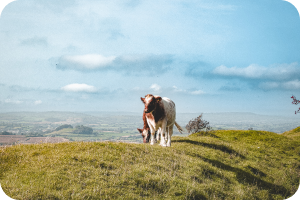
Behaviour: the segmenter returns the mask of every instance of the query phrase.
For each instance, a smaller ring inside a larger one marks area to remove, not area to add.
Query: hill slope
[[[4,148],[0,148],[0,177],[1,185],[6,194],[16,199],[142,199],[284,199],[293,195],[298,190],[300,175],[300,137],[291,137],[263,131],[225,131],[200,132],[186,137],[173,137],[171,148],[163,148],[158,145],[117,143],[109,142],[75,142],[52,144],[18,145]],[[300,135],[299,131],[293,135]]]

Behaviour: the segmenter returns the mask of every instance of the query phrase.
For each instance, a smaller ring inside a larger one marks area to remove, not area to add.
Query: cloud
[[[97,89],[93,86],[85,84],[81,84],[75,83],[74,84],[70,84],[65,86],[60,89],[67,92],[82,92],[93,93],[97,91]]]
[[[3,102],[10,104],[22,104],[23,102],[24,101],[10,99],[5,99],[5,101]]]
[[[56,65],[57,69],[64,70],[75,70],[79,71],[90,72],[108,70],[120,71],[124,72],[137,74],[141,72],[145,72],[150,75],[162,73],[166,71],[168,67],[173,61],[173,56],[169,55],[151,55],[141,56],[137,55],[123,56],[105,56],[98,54],[85,54],[87,55],[64,56],[60,57]]]
[[[300,82],[297,78],[296,80],[292,80],[292,81],[285,82],[282,84],[283,88],[288,89],[295,90],[299,90],[300,88]]]
[[[223,65],[220,66],[214,69],[212,72],[213,75],[217,75],[222,77],[239,78],[246,79],[267,80],[279,80],[277,81],[290,80],[300,76],[300,67],[297,63],[293,63],[291,64],[283,64],[275,66],[265,67],[253,64],[247,67],[243,68],[233,67],[229,68]]]
[[[67,56],[63,56],[59,61],[60,61],[57,67],[61,69],[68,69],[83,70],[92,70],[97,69],[104,68],[112,64],[116,57],[114,56],[105,57],[105,56],[93,54],[89,54],[89,55]]]
[[[150,87],[150,89],[152,89],[156,92],[157,92],[161,90],[161,86],[160,86],[157,84],[152,84]]]
[[[48,46],[48,43],[47,38],[43,37],[38,37],[37,36],[30,38],[21,40],[20,45],[25,46]]]
[[[194,95],[200,95],[205,94],[205,92],[201,90],[196,90],[188,89],[190,90],[179,89],[178,87],[174,86],[173,86],[171,90],[173,93],[185,94]]]
[[[33,103],[36,105],[38,105],[42,104],[42,101],[41,100],[37,100]]]
[[[195,95],[201,95],[206,93],[201,90],[196,90],[194,91],[189,92],[190,94]]]
[[[270,81],[259,83],[258,87],[264,90],[272,90],[276,89],[285,90],[299,90],[300,88],[300,81],[297,79],[289,81],[271,81]]]
[[[151,94],[167,94],[165,95],[172,93],[172,94],[187,95],[201,95],[205,94],[205,92],[201,90],[194,89],[190,89],[184,90],[186,89],[181,89],[175,86],[171,87],[163,87],[155,83],[156,84],[152,84],[149,88],[144,88],[136,87],[132,89],[132,91],[140,93]]]

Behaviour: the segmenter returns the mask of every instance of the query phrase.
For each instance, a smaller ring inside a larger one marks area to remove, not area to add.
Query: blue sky
[[[300,21],[299,14],[293,4],[280,0],[158,0],[17,0],[6,6],[2,12],[0,18],[0,112],[21,111],[123,111],[143,112],[143,105],[140,98],[150,93],[171,98],[176,104],[178,113],[190,112],[251,112],[260,114],[293,115],[297,107],[291,104],[291,95],[300,98]]]

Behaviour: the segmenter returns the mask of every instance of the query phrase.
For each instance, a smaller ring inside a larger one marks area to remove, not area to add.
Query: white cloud
[[[74,84],[70,84],[65,86],[61,88],[63,91],[72,92],[91,92],[89,93],[95,92],[98,90],[93,86],[85,84],[81,84],[75,83]]]
[[[33,103],[36,105],[42,104],[42,101],[41,100],[37,100]]]
[[[4,102],[6,103],[13,104],[21,104],[24,102],[19,100],[6,99]]]
[[[293,80],[291,81],[285,82],[282,84],[283,88],[288,89],[294,89],[292,90],[296,89],[296,90],[300,89],[300,82],[297,78],[297,80]]]
[[[293,90],[299,90],[300,88],[300,81],[297,79],[295,79],[295,80],[279,82],[275,82],[273,81],[260,83],[259,86],[262,89],[268,90],[275,89]]]
[[[147,72],[147,75],[160,74],[166,71],[168,67],[173,61],[173,55],[137,55],[115,56],[105,56],[98,54],[86,54],[88,55],[64,56],[60,57],[56,65],[57,69],[66,70],[75,70],[79,71],[90,72],[104,70],[114,70],[120,72],[134,73],[140,75],[140,72]]]
[[[107,67],[107,66],[112,64],[116,57],[117,56],[110,56],[106,57],[102,55],[94,54],[88,54],[86,55],[67,56],[64,56],[60,59],[63,60],[63,61],[72,65],[76,68],[82,68],[93,69]]]
[[[172,87],[172,88],[175,93],[192,94],[190,95],[201,95],[206,93],[201,90],[188,90],[180,89],[175,86]]]
[[[245,68],[239,68],[235,67],[229,68],[223,65],[221,65],[213,70],[213,73],[216,74],[226,76],[238,76],[250,78],[257,78],[262,76],[262,74],[264,74],[266,69],[255,65],[251,65]]]
[[[160,86],[157,84],[152,84],[150,87],[151,90],[152,88],[155,92],[159,92],[161,90],[161,86]]]
[[[193,95],[199,95],[204,94],[206,93],[201,90],[196,90],[189,93]]]
[[[251,79],[256,79],[277,80],[288,80],[292,79],[296,77],[300,74],[300,68],[298,64],[299,63],[293,63],[289,64],[283,64],[274,66],[266,67],[253,64],[248,66],[248,67],[243,68],[233,67],[230,68],[223,65],[220,66],[216,68],[212,71],[213,74],[218,75],[225,77],[233,77]]]

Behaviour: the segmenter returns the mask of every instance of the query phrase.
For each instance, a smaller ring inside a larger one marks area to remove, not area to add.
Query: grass
[[[74,142],[54,144],[17,145],[0,149],[0,177],[1,185],[6,194],[15,199],[285,199],[293,195],[298,190],[300,175],[300,128],[298,128],[280,135],[270,132],[260,131],[252,131],[222,130],[196,133],[186,137],[173,137],[171,148],[163,148],[158,145],[118,143],[114,142]]]

